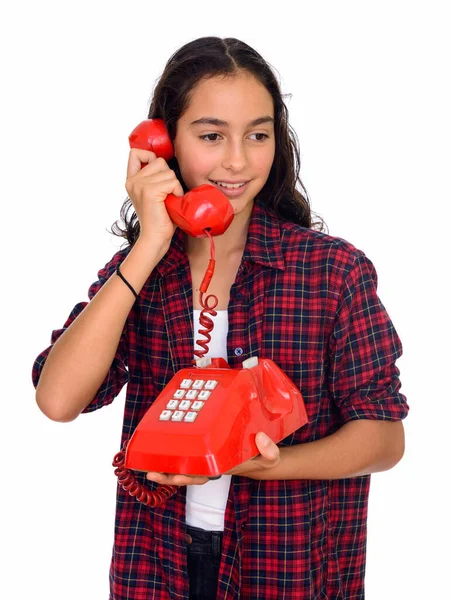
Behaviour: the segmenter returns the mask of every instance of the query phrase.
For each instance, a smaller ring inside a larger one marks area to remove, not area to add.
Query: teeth
[[[215,181],[213,182],[222,187],[231,189],[235,189],[243,186],[246,183],[239,183],[233,184]]]

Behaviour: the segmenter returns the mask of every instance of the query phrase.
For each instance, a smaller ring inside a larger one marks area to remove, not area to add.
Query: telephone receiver
[[[211,185],[205,184],[191,190],[181,197],[171,194],[167,196],[165,203],[167,211],[172,221],[181,229],[193,237],[207,237],[206,230],[213,236],[223,234],[230,224],[234,216],[234,211],[227,197],[218,189]],[[160,119],[148,119],[141,122],[129,135],[130,148],[142,149],[154,152],[157,156],[163,158],[167,161],[174,157],[174,149],[164,122]]]

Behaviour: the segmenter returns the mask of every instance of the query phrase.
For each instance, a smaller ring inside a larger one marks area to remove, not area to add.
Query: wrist
[[[154,266],[160,261],[167,252],[170,246],[171,240],[166,240],[164,239],[160,240],[146,236],[141,233],[132,248],[129,254],[139,255],[139,259]]]
[[[138,239],[130,251],[127,256],[119,266],[122,277],[132,288],[135,294],[138,296],[142,288],[158,263],[164,254],[161,249],[153,245],[145,244]],[[117,276],[120,276],[116,269]]]
[[[142,266],[143,269],[147,271],[148,276],[165,255],[168,251],[170,247],[170,240],[151,239],[141,235],[137,239],[129,253],[126,260],[130,262],[135,262]]]

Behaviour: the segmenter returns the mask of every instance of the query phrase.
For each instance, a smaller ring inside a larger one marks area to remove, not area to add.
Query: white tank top
[[[231,480],[231,475],[223,475],[220,479],[210,481],[203,485],[195,485],[187,486],[186,497],[186,523],[191,526],[198,527],[206,530],[223,531],[224,527],[224,516]],[[211,333],[211,340],[208,346],[209,352],[204,356],[221,357],[227,360],[228,310],[220,310],[214,318],[213,316],[214,328]],[[194,340],[195,350],[202,350],[196,343],[196,339],[205,339],[198,335],[200,310],[194,310]]]

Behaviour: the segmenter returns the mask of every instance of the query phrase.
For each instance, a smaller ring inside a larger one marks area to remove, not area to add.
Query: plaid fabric
[[[283,221],[256,201],[242,262],[230,295],[229,311],[228,358],[232,368],[253,355],[273,359],[292,379],[303,393],[310,423],[282,441],[281,445],[299,444],[326,437],[352,418],[402,420],[409,409],[400,391],[399,373],[394,363],[401,353],[400,341],[376,293],[376,273],[369,259],[347,242]],[[233,477],[226,511],[218,599],[266,599],[364,599],[364,583],[369,476],[339,480],[254,481],[244,477]],[[175,372],[191,364],[193,351],[192,294],[189,264],[183,248],[183,234],[177,229],[168,252],[148,280],[130,313],[111,369],[86,413],[110,403],[128,382],[122,440],[129,438],[139,421]],[[185,529],[185,488],[181,488],[163,507],[149,510],[118,488],[114,546],[110,574],[111,600],[188,599]],[[129,248],[119,251],[99,273],[99,280],[89,288],[90,300],[125,258]],[[87,304],[77,303],[63,328],[52,332],[53,344]],[[51,346],[38,356],[33,368],[33,381],[35,386]]]

